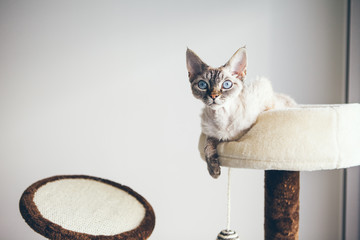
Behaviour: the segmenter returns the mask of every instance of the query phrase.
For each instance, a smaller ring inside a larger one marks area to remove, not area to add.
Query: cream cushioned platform
[[[360,104],[343,104],[341,105],[303,105],[295,108],[280,110],[271,110],[260,114],[256,122],[253,126],[242,138],[237,141],[225,142],[219,144],[217,148],[221,165],[228,167],[273,170],[311,171],[316,170],[345,168],[360,165]],[[202,158],[204,159],[204,149],[206,136],[202,133],[199,143],[199,150]]]

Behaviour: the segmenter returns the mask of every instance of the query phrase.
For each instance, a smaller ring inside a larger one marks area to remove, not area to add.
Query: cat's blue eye
[[[229,80],[227,80],[223,82],[223,87],[224,89],[228,89],[232,87],[233,83]]]
[[[204,81],[202,80],[198,82],[198,87],[201,89],[207,89],[208,84]]]

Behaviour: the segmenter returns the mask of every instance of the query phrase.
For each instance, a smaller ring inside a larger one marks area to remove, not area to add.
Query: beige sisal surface
[[[62,179],[56,181],[50,182],[40,187],[36,192],[34,196],[34,202],[43,217],[69,230],[94,235],[113,235],[128,231],[137,227],[145,217],[145,209],[141,203],[135,198],[126,192],[107,184],[89,179]]]
[[[342,105],[306,105],[284,110],[273,110],[262,113],[253,126],[242,138],[236,141],[226,142],[221,143],[217,148],[221,165],[230,167],[271,170],[281,170],[306,171],[343,168],[360,165],[360,104],[344,104]],[[204,150],[206,135],[201,135],[199,143],[199,152],[204,160]]]

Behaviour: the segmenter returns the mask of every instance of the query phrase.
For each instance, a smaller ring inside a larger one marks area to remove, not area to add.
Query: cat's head
[[[213,109],[217,109],[227,103],[231,102],[232,99],[238,97],[243,87],[243,82],[245,78],[247,65],[246,50],[244,46],[237,51],[235,53],[226,64],[218,68],[213,68],[204,63],[191,49],[187,49],[186,56],[186,61],[188,73],[193,95],[197,98],[203,101],[205,105]]]

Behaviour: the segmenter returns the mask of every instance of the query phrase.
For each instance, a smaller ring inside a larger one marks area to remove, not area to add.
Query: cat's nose
[[[210,95],[212,99],[214,99],[218,97],[220,95],[219,92],[213,91],[213,93],[212,91]]]

